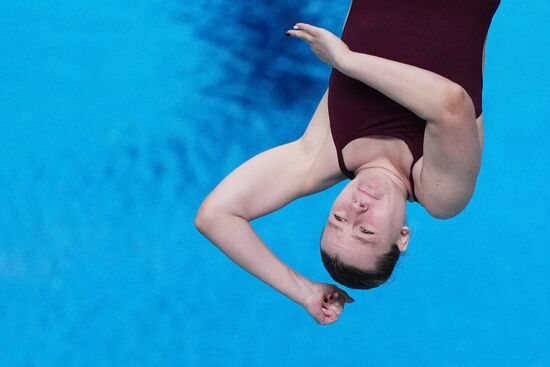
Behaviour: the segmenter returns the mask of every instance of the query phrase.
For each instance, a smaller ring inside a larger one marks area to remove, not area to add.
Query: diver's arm
[[[335,66],[339,71],[372,87],[405,107],[428,122],[445,120],[442,116],[448,115],[456,105],[462,105],[464,90],[460,85],[434,72],[408,64],[372,55],[350,51],[341,56],[339,64]]]
[[[237,215],[221,211],[209,214],[203,214],[196,220],[196,227],[229,258],[248,272],[266,283],[295,302],[301,304],[305,302],[307,296],[310,292],[310,286],[313,282],[293,270],[277,257],[264,243],[258,236],[247,220]]]
[[[471,98],[462,86],[436,73],[410,65],[371,55],[350,51],[344,53],[340,67],[342,72],[369,85],[409,109],[427,122],[424,135],[423,154],[419,175],[415,177],[415,193],[419,203],[435,218],[445,219],[458,215],[467,206],[473,195],[480,170],[482,140],[479,136],[479,129],[476,120],[474,104]]]
[[[342,72],[369,85],[407,108],[427,122],[424,135],[423,154],[419,175],[415,177],[415,192],[418,202],[435,218],[446,219],[458,215],[467,205],[472,197],[480,170],[482,138],[478,137],[480,120],[476,123],[474,103],[463,87],[440,75],[418,67],[371,55],[350,51],[339,66]]]
[[[427,124],[424,137],[424,154],[420,161],[420,172],[417,176],[413,173],[416,180],[415,193],[418,200],[432,216],[443,219],[450,218],[457,215],[466,207],[474,192],[477,179],[481,166],[481,158],[484,140],[483,133],[483,114],[475,119],[475,109],[472,99],[466,96],[464,105],[457,104],[453,114],[447,114],[447,120],[443,120],[440,124]],[[485,48],[484,44],[481,65],[482,75],[484,71]]]
[[[286,32],[291,35],[306,41],[321,60],[327,63],[342,73],[372,87],[410,110],[429,123],[439,124],[450,119],[456,110],[460,110],[469,96],[460,85],[434,72],[408,64],[368,54],[352,51],[343,41],[328,30],[305,23],[297,23],[292,29]]]
[[[299,274],[281,261],[264,243],[255,232],[249,222],[276,210],[300,197],[308,194],[306,186],[307,178],[311,164],[311,159],[300,139],[268,150],[257,155],[245,162],[224,178],[202,203],[195,220],[195,226],[202,233],[233,261],[255,276],[296,302],[302,304],[309,293],[310,286],[313,282]]]

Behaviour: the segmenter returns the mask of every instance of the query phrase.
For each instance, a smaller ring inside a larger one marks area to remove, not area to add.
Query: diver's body
[[[352,50],[338,37],[326,30],[304,23],[299,23],[287,33],[308,43],[319,58],[347,77],[363,83],[406,109],[413,115],[425,122],[422,151],[410,149],[415,138],[405,139],[379,135],[355,136],[347,141],[333,135],[329,99],[331,89],[326,91],[302,137],[294,141],[262,152],[239,166],[210,193],[199,209],[195,222],[197,228],[235,262],[251,273],[305,308],[318,323],[327,324],[336,321],[349,297],[344,291],[333,285],[311,281],[288,267],[269,250],[250,226],[250,221],[272,212],[301,197],[324,190],[345,179],[353,177],[335,201],[322,236],[321,250],[355,267],[374,268],[376,260],[392,246],[402,252],[406,249],[410,236],[408,227],[404,224],[406,201],[416,201],[436,218],[449,218],[461,212],[472,197],[480,167],[483,140],[481,111],[478,87],[473,88],[475,100],[469,95],[467,88],[444,76],[420,67]],[[484,47],[476,57],[481,61],[484,55]],[[460,0],[452,0],[457,7],[464,3]],[[345,116],[338,115],[339,121],[345,121]],[[348,18],[358,20],[351,12]],[[339,298],[329,299],[339,293]]]

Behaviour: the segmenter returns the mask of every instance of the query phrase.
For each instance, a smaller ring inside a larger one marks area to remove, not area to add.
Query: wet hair
[[[335,281],[349,288],[356,289],[370,289],[378,286],[384,283],[389,279],[400,256],[401,252],[396,244],[393,244],[390,250],[386,253],[377,257],[373,270],[366,271],[353,266],[346,265],[336,256],[333,257],[321,249],[321,258],[326,270]],[[321,237],[321,239],[324,232],[324,228]]]

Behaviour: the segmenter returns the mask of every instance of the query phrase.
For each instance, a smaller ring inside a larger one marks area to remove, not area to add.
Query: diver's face
[[[346,186],[334,202],[328,217],[321,244],[322,249],[331,255],[337,255],[344,263],[368,270],[374,266],[376,257],[388,252],[393,244],[400,241],[398,245],[402,251],[406,248],[407,243],[402,240],[408,241],[408,227],[403,225],[406,213],[406,201],[399,189],[388,177],[377,172],[371,173],[364,173],[359,175]]]

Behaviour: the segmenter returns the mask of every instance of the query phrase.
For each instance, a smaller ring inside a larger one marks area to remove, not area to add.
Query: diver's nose
[[[367,203],[361,200],[354,199],[353,202],[354,207],[355,207],[360,210],[363,211],[368,209]]]

